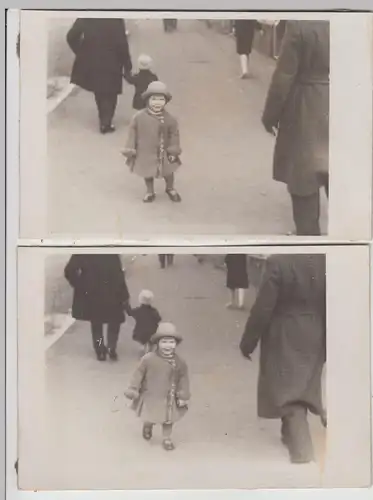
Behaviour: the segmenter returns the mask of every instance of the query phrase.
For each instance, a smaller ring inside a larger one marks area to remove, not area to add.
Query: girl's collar
[[[147,107],[146,109],[147,109],[148,114],[152,115],[150,116],[160,117],[164,115],[164,113],[165,109],[163,108],[160,112],[156,112],[151,109],[152,108]]]
[[[175,359],[176,355],[176,354],[175,350],[174,353],[170,355],[167,356],[161,353],[159,349],[156,350],[157,355],[163,359],[167,360],[174,359]]]

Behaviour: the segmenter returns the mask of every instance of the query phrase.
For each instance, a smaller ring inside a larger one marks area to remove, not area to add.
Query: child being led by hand
[[[137,174],[145,180],[146,192],[142,202],[149,203],[154,201],[156,197],[154,183],[155,178],[163,178],[165,182],[165,191],[172,202],[180,202],[181,198],[175,187],[175,172],[181,164],[180,156],[181,152],[179,132],[177,119],[164,109],[172,97],[165,84],[159,81],[155,81],[150,83],[147,89],[142,95],[147,107],[135,114],[131,122],[126,147],[122,153],[126,158],[126,162],[132,172]]]
[[[134,317],[135,323],[132,339],[144,346],[145,354],[151,350],[150,338],[156,333],[158,326],[161,321],[161,317],[157,309],[153,305],[154,296],[152,292],[148,290],[142,290],[139,295],[139,306],[135,308],[128,306],[126,311],[129,316]]]
[[[154,425],[161,425],[163,437],[162,445],[165,450],[170,451],[175,448],[172,438],[173,425],[184,416],[188,409],[188,402],[190,398],[189,380],[187,364],[176,352],[177,346],[182,341],[182,337],[176,330],[175,326],[171,323],[160,323],[156,333],[152,336],[151,341],[155,348],[154,352],[149,352],[142,358],[138,367],[133,374],[129,387],[124,393],[126,397],[132,400],[132,408],[143,421],[142,437],[146,440],[152,439]]]
[[[145,54],[141,54],[138,59],[138,72],[134,74],[128,75],[124,75],[127,82],[135,87],[135,93],[133,99],[132,105],[135,110],[140,110],[146,108],[146,102],[142,95],[147,89],[150,83],[158,80],[158,76],[151,70],[153,62],[150,56]]]

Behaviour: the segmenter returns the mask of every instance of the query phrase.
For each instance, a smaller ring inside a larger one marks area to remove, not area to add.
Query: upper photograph
[[[256,19],[250,18],[220,19],[162,18],[76,17],[59,16],[44,18],[47,77],[45,102],[46,114],[45,190],[44,237],[143,239],[149,237],[217,237],[342,236],[343,231],[330,232],[329,197],[329,140],[331,88],[331,21],[327,19]],[[21,196],[21,230],[27,231],[31,201],[30,184],[24,182],[25,204]],[[358,182],[346,184],[344,177],[343,189],[347,191],[347,204],[352,200],[349,190],[365,199]],[[334,160],[343,155],[343,148],[354,148],[354,143],[345,144],[343,133],[338,140],[340,150]],[[342,212],[338,215],[346,224],[345,237],[350,238],[348,226],[354,224]],[[354,169],[364,170],[367,166],[356,155]],[[336,212],[341,195],[333,198]],[[21,66],[30,62],[23,60],[21,36]],[[32,178],[33,191],[41,189]],[[333,196],[334,171],[330,181]],[[343,182],[337,179],[335,192]],[[33,169],[27,157],[27,170]]]

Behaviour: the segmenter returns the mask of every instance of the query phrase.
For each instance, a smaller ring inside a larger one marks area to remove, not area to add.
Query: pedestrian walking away
[[[324,425],[326,421],[322,400],[321,378],[326,357],[326,292],[325,255],[288,254],[269,257],[264,278],[246,325],[240,344],[241,353],[249,359],[260,340],[260,362],[257,401],[257,409],[259,417],[272,419],[277,418],[282,420],[282,442],[288,449],[291,461],[295,463],[305,463],[314,460],[314,452],[307,417],[308,412],[319,415]]]
[[[162,177],[165,181],[165,190],[172,202],[180,202],[181,198],[174,186],[174,174],[181,164],[180,156],[181,152],[178,123],[175,117],[166,111],[165,107],[172,97],[164,83],[157,81],[151,83],[142,95],[147,104],[147,108],[135,114],[130,125],[126,147],[122,154],[126,157],[126,162],[131,171],[144,178],[147,192],[142,201],[149,203],[155,201],[154,179]]]
[[[228,308],[237,308],[242,309],[244,308],[245,292],[249,286],[247,267],[247,256],[243,254],[227,254],[224,261],[226,266],[227,274],[227,280],[226,285],[230,293],[230,300],[227,305]]]
[[[126,397],[132,400],[132,408],[143,421],[143,439],[148,440],[152,439],[154,425],[158,424],[162,426],[163,440],[163,448],[169,452],[175,448],[172,438],[173,424],[182,418],[188,410],[188,402],[190,398],[189,378],[187,364],[176,352],[177,345],[183,340],[172,323],[160,323],[157,331],[150,341],[156,346],[155,351],[147,354],[143,357],[133,375],[129,387],[124,393]]]
[[[177,30],[178,19],[163,19],[163,23],[164,31],[167,33],[169,33]]]
[[[133,308],[129,305],[127,309],[127,314],[135,319],[135,325],[132,339],[144,346],[145,353],[150,352],[150,338],[156,333],[158,326],[161,321],[161,317],[157,309],[153,305],[154,296],[152,292],[148,290],[142,290],[139,295],[139,307]]]
[[[174,255],[172,254],[159,254],[158,257],[161,269],[164,269],[173,265],[174,261]]]
[[[265,129],[276,136],[273,164],[273,179],[286,184],[292,201],[293,215],[297,235],[320,235],[320,188],[324,187],[328,197],[329,171],[329,72],[330,42],[328,21],[287,21],[282,46],[267,96],[262,118]]]
[[[255,34],[256,30],[262,32],[262,25],[257,20],[251,19],[238,19],[233,21],[233,30],[236,40],[236,51],[239,56],[240,60],[241,70],[241,77],[245,79],[249,77],[248,67],[249,59],[252,49]]]
[[[143,97],[143,94],[147,89],[150,83],[158,80],[158,76],[151,71],[152,63],[151,57],[145,54],[141,54],[138,59],[138,72],[134,74],[127,74],[125,77],[127,82],[135,87],[135,93],[133,99],[133,108],[137,110],[145,109],[146,103]]]
[[[117,346],[121,323],[125,323],[125,315],[124,310],[127,306],[130,297],[127,286],[119,255],[109,254],[76,254],[71,257],[64,270],[65,277],[74,290],[72,310],[72,315],[76,320],[90,321],[93,345],[98,360],[104,361],[108,352],[111,360],[117,360]],[[105,345],[103,331],[104,324],[107,324],[107,348]]]
[[[118,97],[122,92],[123,74],[130,74],[132,66],[124,19],[116,18],[79,18],[74,23],[67,35],[67,42],[76,57],[73,66],[71,77],[71,82],[86,90],[94,93],[99,119],[101,133],[106,134],[115,130],[112,122],[116,109]]]

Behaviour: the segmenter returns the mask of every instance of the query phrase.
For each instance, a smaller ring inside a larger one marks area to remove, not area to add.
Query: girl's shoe
[[[236,309],[236,308],[235,304],[234,304],[230,302],[226,304],[226,308],[229,309]]]
[[[145,203],[150,203],[154,201],[156,197],[155,194],[156,193],[148,193],[144,196],[143,201]]]
[[[164,439],[162,443],[163,448],[167,451],[171,451],[175,449],[175,445],[174,444],[170,438],[166,438],[168,439]]]
[[[166,189],[166,193],[169,197],[171,201],[176,202],[181,202],[181,197],[179,193],[174,189]]]
[[[152,426],[148,425],[144,425],[143,428],[142,435],[144,439],[148,441],[151,440],[152,436]]]

